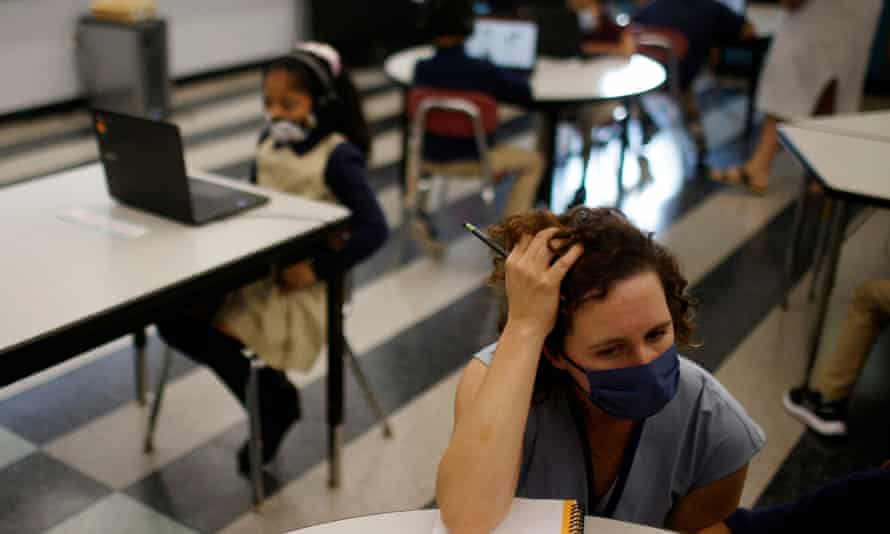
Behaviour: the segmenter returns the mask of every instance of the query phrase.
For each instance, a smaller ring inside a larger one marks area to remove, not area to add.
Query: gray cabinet
[[[155,19],[134,23],[122,23],[101,20],[85,15],[78,21],[77,34],[77,60],[82,86],[91,106],[155,119],[169,116],[171,109],[166,22],[162,19]]]

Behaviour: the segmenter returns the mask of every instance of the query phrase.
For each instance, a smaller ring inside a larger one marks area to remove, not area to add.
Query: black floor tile
[[[110,493],[112,490],[38,451],[0,471],[0,534],[39,534],[87,508]]]
[[[690,289],[690,294],[698,300],[696,315],[699,328],[697,336],[702,346],[686,354],[712,372],[720,365],[782,299],[784,283],[783,277],[786,253],[795,206],[791,204]],[[799,281],[808,263],[804,260],[793,276],[792,287]],[[806,239],[801,248],[805,258],[811,253],[813,246],[812,239]]]

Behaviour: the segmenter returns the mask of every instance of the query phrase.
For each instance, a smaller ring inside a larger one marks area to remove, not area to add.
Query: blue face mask
[[[588,398],[595,405],[610,415],[617,418],[638,420],[645,419],[659,412],[676,395],[679,379],[679,359],[677,350],[675,345],[646,365],[599,371],[585,369],[566,356],[562,356],[575,367],[585,373],[590,387]]]

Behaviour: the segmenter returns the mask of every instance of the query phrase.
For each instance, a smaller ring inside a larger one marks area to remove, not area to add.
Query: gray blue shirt
[[[747,415],[744,409],[715,378],[696,364],[681,356],[678,393],[662,410],[645,421],[623,488],[611,518],[663,528],[672,508],[693,490],[730,475],[745,465],[765,445],[763,430]],[[595,515],[604,511],[604,504],[615,490],[614,485],[599,503],[588,491],[588,467],[590,460],[585,454],[586,438],[573,415],[573,393],[557,390],[541,403],[531,405],[525,432],[522,462],[516,497],[575,499],[584,504],[588,514]],[[491,364],[496,346],[492,344],[474,356],[487,366]]]

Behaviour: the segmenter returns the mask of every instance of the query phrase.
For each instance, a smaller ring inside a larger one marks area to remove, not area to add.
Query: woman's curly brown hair
[[[489,235],[509,251],[524,234],[533,235],[546,228],[559,227],[549,246],[558,259],[576,243],[583,245],[584,251],[563,279],[560,290],[561,296],[555,326],[545,341],[545,348],[552,354],[562,354],[563,340],[570,331],[572,314],[590,299],[603,299],[617,283],[640,273],[653,272],[660,278],[673,323],[676,344],[683,349],[693,346],[695,301],[686,293],[688,283],[681,273],[678,262],[665,248],[654,241],[651,233],[645,233],[632,224],[621,212],[615,209],[578,207],[561,216],[539,210],[509,217],[500,223],[487,228]],[[550,365],[546,358],[541,357],[535,384],[535,396],[538,400],[551,389],[557,380],[563,380],[564,374]],[[497,255],[494,259],[494,269],[489,279],[490,284],[501,297],[502,310],[501,329],[506,321],[505,260]]]

